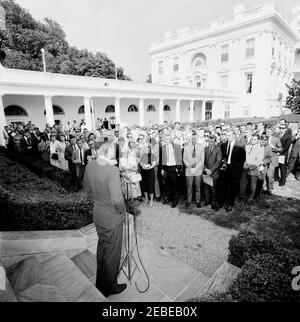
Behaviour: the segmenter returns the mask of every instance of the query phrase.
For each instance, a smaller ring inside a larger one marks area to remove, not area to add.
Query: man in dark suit
[[[70,145],[66,146],[65,153],[65,158],[68,162],[68,165],[71,176],[71,186],[76,187],[77,176],[76,173],[76,166],[74,162],[73,161],[73,152],[77,150],[78,148],[76,142],[76,137],[72,135],[70,135]]]
[[[33,150],[31,134],[29,130],[26,129],[23,137],[20,142],[22,147],[23,153],[26,155],[31,155],[33,154]]]
[[[163,136],[163,132],[161,129],[158,133],[158,137],[159,153],[159,159],[157,175],[159,185],[160,195],[158,202],[159,201],[164,197],[165,193],[165,185],[164,178],[162,175],[162,154]]]
[[[243,170],[243,166],[245,162],[246,156],[245,148],[240,146],[236,144],[236,139],[234,133],[230,130],[227,134],[228,142],[221,144],[222,157],[224,168],[223,180],[221,188],[220,205],[221,207],[225,203],[225,208],[227,212],[231,212],[234,206],[235,200],[237,196],[239,189],[240,183],[240,179]]]
[[[182,171],[182,149],[180,145],[174,144],[171,140],[171,136],[166,134],[165,139],[165,143],[162,147],[162,156],[161,160],[162,164],[162,175],[165,176],[166,182],[166,193],[167,195],[164,200],[163,204],[167,204],[170,201],[172,201],[172,208],[174,208],[178,205],[179,195],[179,190],[178,183],[181,171]]]
[[[279,128],[280,130],[280,139],[282,146],[282,152],[281,150],[280,155],[283,159],[284,156],[284,160],[279,160],[279,168],[280,172],[279,177],[279,186],[284,186],[286,182],[287,171],[288,157],[289,149],[291,145],[292,136],[292,132],[291,129],[287,128],[287,124],[281,124]]]
[[[205,158],[204,167],[205,165],[204,173],[212,178],[213,183],[212,187],[205,183],[205,206],[211,203],[211,209],[218,211],[220,208],[217,202],[217,193],[219,173],[219,169],[221,165],[222,161],[222,155],[221,148],[217,146],[216,142],[217,138],[215,135],[210,135],[209,140],[209,146],[205,148]]]
[[[300,127],[299,127],[296,134],[292,137],[292,144],[293,144],[289,158],[288,163],[287,172],[287,176],[292,172],[294,172],[297,180],[300,180]]]
[[[75,163],[76,169],[76,190],[77,192],[81,190],[83,187],[83,183],[85,168],[85,155],[84,144],[84,140],[80,138],[78,138],[76,142],[78,147],[78,149],[74,151],[72,157],[74,165]]]
[[[100,157],[96,160],[91,160],[87,165],[84,179],[84,183],[87,193],[94,202],[93,218],[96,228],[98,236],[97,259],[96,288],[106,297],[110,295],[120,293],[126,289],[126,284],[117,284],[117,279],[121,257],[123,230],[123,223],[125,219],[125,210],[126,210],[121,188],[120,176],[118,168],[109,164],[109,160],[105,157],[108,150],[108,144],[104,143],[98,151]]]

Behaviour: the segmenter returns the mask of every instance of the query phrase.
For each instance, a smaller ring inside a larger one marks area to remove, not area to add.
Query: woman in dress
[[[157,158],[155,154],[152,152],[151,145],[145,147],[144,152],[141,157],[140,162],[141,167],[142,183],[143,190],[145,198],[145,202],[144,205],[148,204],[150,199],[150,207],[154,206],[153,205],[153,203],[155,188],[155,167],[157,162]]]
[[[140,183],[138,180],[138,171],[139,157],[135,148],[135,141],[133,140],[129,140],[128,145],[128,147],[123,153],[119,163],[119,168],[122,174],[127,178],[128,178],[130,182],[129,187],[129,195],[130,199],[134,199],[140,197],[141,195]]]
[[[60,167],[59,154],[58,154],[59,152],[60,144],[58,140],[57,139],[57,135],[54,133],[52,133],[50,137],[50,164],[55,167],[58,168]]]
[[[58,152],[60,165],[59,164],[59,168],[60,168],[65,171],[69,171],[68,162],[65,158],[65,152],[66,144],[65,135],[63,134],[62,133],[59,137],[59,148]]]

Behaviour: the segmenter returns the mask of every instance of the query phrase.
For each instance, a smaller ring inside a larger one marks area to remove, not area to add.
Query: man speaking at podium
[[[122,195],[119,169],[110,163],[110,159],[106,158],[109,146],[106,142],[100,148],[98,152],[99,157],[95,160],[90,161],[86,167],[84,181],[85,190],[94,202],[93,217],[98,236],[97,255],[97,263],[96,288],[106,297],[113,294],[118,294],[126,289],[127,284],[117,284],[117,279],[121,257],[123,233],[123,223],[125,220],[125,203]]]

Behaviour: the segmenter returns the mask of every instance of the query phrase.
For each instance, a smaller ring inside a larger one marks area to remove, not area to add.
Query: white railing
[[[216,28],[221,28],[226,25],[234,23],[237,20],[244,19],[247,21],[256,17],[256,16],[267,15],[271,13],[275,13],[279,14],[273,4],[269,2],[265,4],[237,13],[220,18],[210,23],[206,23],[199,26],[190,28],[182,33],[178,32],[174,34],[167,38],[163,38],[157,41],[152,43],[151,50],[159,48],[167,43],[180,39],[184,39],[188,36],[192,37],[196,35],[200,35],[210,30],[214,30]]]

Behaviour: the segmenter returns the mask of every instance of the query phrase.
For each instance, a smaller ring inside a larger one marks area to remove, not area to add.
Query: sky
[[[196,26],[213,21],[217,18],[233,13],[233,6],[242,1],[236,0],[117,0],[14,0],[20,5],[31,13],[35,19],[41,20],[45,17],[49,17],[55,20],[63,27],[70,45],[75,45],[80,49],[87,49],[93,52],[99,51],[105,53],[119,66],[124,68],[127,75],[137,82],[145,82],[150,71],[150,61],[149,52],[151,43],[163,37],[165,31],[173,31],[186,26]],[[299,5],[299,0],[272,0],[280,12],[291,22],[292,16],[291,11],[294,6]],[[245,0],[241,2],[248,8],[265,3],[265,0]]]

